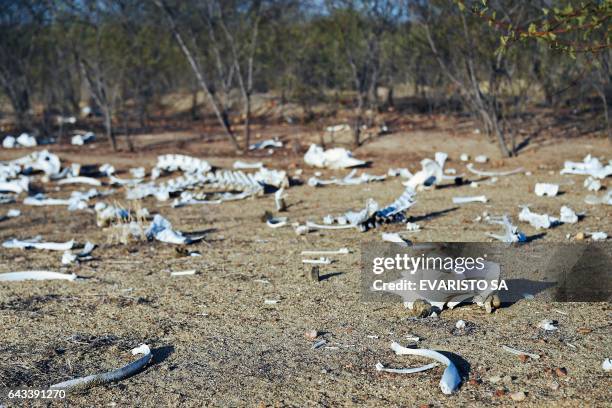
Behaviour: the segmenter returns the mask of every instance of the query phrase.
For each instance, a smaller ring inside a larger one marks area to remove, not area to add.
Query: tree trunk
[[[245,147],[245,151],[247,151],[249,147],[250,143],[250,137],[251,133],[250,129],[251,109],[251,97],[248,93],[245,99],[245,108],[244,129]]]
[[[110,109],[111,108],[105,107],[103,108],[104,118],[104,123],[106,134],[107,140],[109,140],[111,144],[114,151],[117,151],[117,147],[115,135],[113,134],[112,123],[112,113]]]

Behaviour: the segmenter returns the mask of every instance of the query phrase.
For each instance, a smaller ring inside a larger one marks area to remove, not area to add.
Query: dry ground
[[[413,319],[401,305],[363,303],[360,298],[360,245],[379,240],[381,231],[402,231],[401,225],[390,225],[364,233],[346,230],[296,236],[292,229],[270,229],[259,220],[265,210],[273,210],[273,197],[269,196],[215,206],[194,206],[174,209],[149,197],[142,205],[168,218],[179,231],[211,230],[206,241],[190,246],[203,254],[202,258],[176,258],[174,246],[158,242],[142,242],[126,246],[107,243],[107,232],[95,225],[95,215],[58,208],[4,205],[1,211],[19,207],[23,216],[0,223],[0,240],[41,235],[48,241],[89,240],[99,244],[92,262],[64,269],[58,253],[0,249],[0,272],[41,268],[75,273],[91,279],[75,282],[0,283],[0,387],[44,386],[71,378],[108,370],[130,361],[129,349],[145,342],[155,349],[155,361],[141,373],[123,382],[69,395],[69,406],[422,406],[610,406],[612,378],[600,368],[603,359],[612,355],[610,338],[611,310],[609,303],[546,303],[524,300],[488,315],[473,305],[443,312],[439,318]],[[390,166],[417,169],[419,160],[441,150],[450,154],[448,166],[464,172],[464,165],[458,159],[460,153],[487,154],[493,161],[479,168],[507,170],[521,165],[534,174],[500,178],[496,184],[481,183],[481,187],[455,186],[422,192],[409,213],[424,229],[410,236],[415,241],[483,241],[496,227],[472,221],[484,211],[494,214],[510,213],[516,221],[519,204],[531,204],[534,211],[557,214],[562,204],[587,213],[580,223],[547,230],[543,241],[560,242],[580,231],[604,231],[612,235],[611,207],[585,205],[581,176],[564,177],[558,174],[564,160],[580,160],[588,153],[612,159],[612,149],[604,139],[584,138],[530,147],[517,158],[499,160],[496,148],[477,135],[432,131],[403,132],[374,140],[355,151],[355,156],[372,161],[371,174],[384,174]],[[65,162],[112,163],[120,171],[143,164],[150,169],[159,153],[189,153],[209,160],[213,165],[227,167],[235,160],[223,142],[192,141],[189,133],[138,138],[139,155],[111,154],[100,148],[51,147]],[[361,207],[369,196],[383,204],[391,202],[404,190],[398,178],[361,186],[314,188],[304,185],[288,189],[291,221],[319,220],[326,215]],[[443,368],[412,375],[377,374],[373,366],[379,361],[392,366],[417,366],[423,359],[394,356],[389,348],[391,340],[406,343],[408,333],[422,337],[421,346],[446,351],[462,357],[462,371],[467,377],[458,393],[445,397],[437,387]],[[339,273],[318,283],[311,282],[298,254],[305,249],[333,249],[349,246],[354,252],[321,269],[324,274]],[[271,168],[304,168],[303,181],[313,174],[291,146],[267,157],[264,153],[239,159],[262,160]],[[562,195],[554,198],[538,198],[532,191],[536,181],[561,183]],[[302,335],[309,329],[318,329],[335,349],[311,349],[312,343]],[[453,206],[451,196],[487,194],[490,203]],[[503,344],[540,354],[540,359],[523,362],[499,348]],[[560,330],[546,335],[535,326],[544,318],[558,319]],[[300,138],[303,147],[319,137],[285,129],[281,133],[286,140]],[[468,321],[469,333],[456,336],[452,330],[457,319]],[[169,271],[198,269],[196,276],[170,277]],[[69,190],[43,186],[51,196],[66,197]],[[507,394],[523,390],[528,396],[522,403],[512,401]],[[0,159],[15,158],[25,151],[0,151]],[[557,366],[567,368],[567,377],[549,373]],[[520,228],[530,236],[538,232],[522,223]],[[281,299],[277,305],[264,305],[264,299]],[[489,380],[495,375],[504,378],[495,384]],[[122,192],[112,198],[123,202]]]

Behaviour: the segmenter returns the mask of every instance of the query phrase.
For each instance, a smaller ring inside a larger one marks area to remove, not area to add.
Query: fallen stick
[[[148,345],[143,344],[131,351],[133,355],[142,354],[144,356],[127,365],[109,372],[82,377],[55,384],[50,386],[50,389],[84,389],[95,386],[122,380],[135,374],[148,364],[152,357],[151,351]]]

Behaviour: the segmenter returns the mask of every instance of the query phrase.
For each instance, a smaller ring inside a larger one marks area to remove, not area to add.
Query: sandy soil
[[[154,361],[143,372],[125,381],[68,395],[69,406],[502,406],[610,406],[612,377],[601,369],[603,359],[612,355],[610,338],[612,309],[608,303],[548,303],[524,300],[489,315],[474,305],[442,312],[439,318],[414,319],[400,304],[362,303],[360,292],[360,247],[379,240],[381,232],[402,231],[402,225],[388,225],[362,234],[354,231],[316,232],[298,237],[291,228],[271,229],[260,221],[264,211],[275,208],[272,195],[214,206],[193,206],[175,209],[150,197],[142,205],[168,218],[177,230],[190,231],[210,230],[206,241],[189,246],[203,257],[177,257],[174,245],[155,242],[108,244],[108,231],[97,227],[94,214],[67,211],[64,207],[30,207],[19,204],[1,206],[0,212],[19,207],[23,216],[0,223],[0,240],[41,235],[48,241],[89,240],[98,244],[94,261],[67,268],[60,264],[61,253],[0,249],[0,272],[39,269],[73,272],[90,279],[74,282],[0,283],[0,388],[39,387],[117,367],[133,360],[128,350],[145,342],[155,349]],[[434,131],[401,132],[375,140],[354,151],[357,157],[373,161],[369,174],[383,174],[391,167],[419,168],[419,160],[441,150],[450,154],[448,166],[466,172],[458,154],[487,154],[492,160],[478,168],[506,170],[522,166],[533,174],[499,178],[496,183],[480,182],[480,187],[452,186],[421,192],[409,213],[423,230],[409,235],[413,241],[487,241],[486,232],[497,228],[473,220],[484,211],[494,215],[511,214],[517,222],[518,204],[530,204],[533,211],[557,214],[562,204],[587,213],[581,222],[544,231],[541,241],[561,242],[581,231],[604,231],[612,235],[611,207],[584,205],[583,176],[559,176],[563,160],[580,160],[588,153],[612,159],[612,149],[604,139],[582,138],[527,148],[518,158],[500,159],[496,148],[480,136]],[[188,134],[172,134],[138,138],[139,155],[113,154],[97,148],[51,147],[65,162],[112,163],[119,171],[144,164],[149,170],[159,153],[188,153],[207,159],[215,166],[228,167],[234,160],[224,142],[204,142]],[[382,203],[391,202],[404,190],[398,178],[361,186],[312,188],[306,185],[290,187],[288,218],[303,222],[361,207],[370,196]],[[421,358],[394,356],[389,347],[391,340],[406,344],[409,333],[423,338],[419,346],[447,351],[458,357],[465,382],[455,395],[443,396],[438,386],[443,367],[412,375],[378,374],[373,366],[378,362],[395,367],[417,366],[427,362]],[[270,168],[304,169],[303,181],[315,172],[303,165],[299,147],[318,140],[317,134],[282,132],[290,147],[269,156],[263,152],[241,160],[263,160]],[[331,277],[318,283],[309,280],[309,269],[302,266],[300,251],[307,249],[333,249],[351,247],[353,254],[334,257],[338,261],[320,270]],[[538,197],[532,192],[536,181],[560,183],[563,194],[554,198]],[[485,194],[489,203],[453,206],[451,196]],[[333,348],[313,349],[304,331],[317,329]],[[524,361],[500,349],[502,344],[539,354],[541,359]],[[536,327],[543,318],[558,320],[560,330],[547,334]],[[40,184],[53,197],[66,197],[71,189]],[[196,276],[171,277],[169,272],[196,268]],[[469,331],[458,333],[453,329],[458,318],[467,321]],[[524,402],[513,401],[508,395],[521,390],[527,394]],[[25,154],[21,151],[0,151],[1,160]],[[527,236],[542,232],[520,223]],[[111,199],[126,204],[121,190]],[[264,305],[264,299],[280,299],[277,305]],[[347,173],[324,171],[324,176]]]

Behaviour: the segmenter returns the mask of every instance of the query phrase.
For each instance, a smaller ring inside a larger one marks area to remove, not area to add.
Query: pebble
[[[555,391],[559,389],[560,387],[559,383],[555,381],[553,381],[549,383],[548,382],[548,386],[551,390]]]
[[[497,388],[495,392],[495,396],[500,397],[504,396],[505,394],[505,390],[502,388]]]
[[[487,379],[488,381],[494,384],[499,382],[501,381],[501,377],[499,376],[492,376]]]
[[[466,325],[466,322],[463,320],[458,320],[456,323],[455,327],[458,329],[465,329]]]
[[[510,394],[510,398],[515,401],[523,401],[526,399],[526,395],[523,391],[520,391]]]
[[[521,362],[525,363],[529,360],[529,356],[528,356],[524,354],[520,354],[518,357]]]
[[[585,235],[584,232],[580,232],[575,235],[575,240],[581,241],[585,239]]]
[[[316,330],[309,330],[305,332],[304,335],[307,339],[312,340],[316,339],[318,336],[318,331]]]
[[[559,367],[555,368],[555,373],[558,377],[562,377],[567,376],[567,369],[563,367]]]

